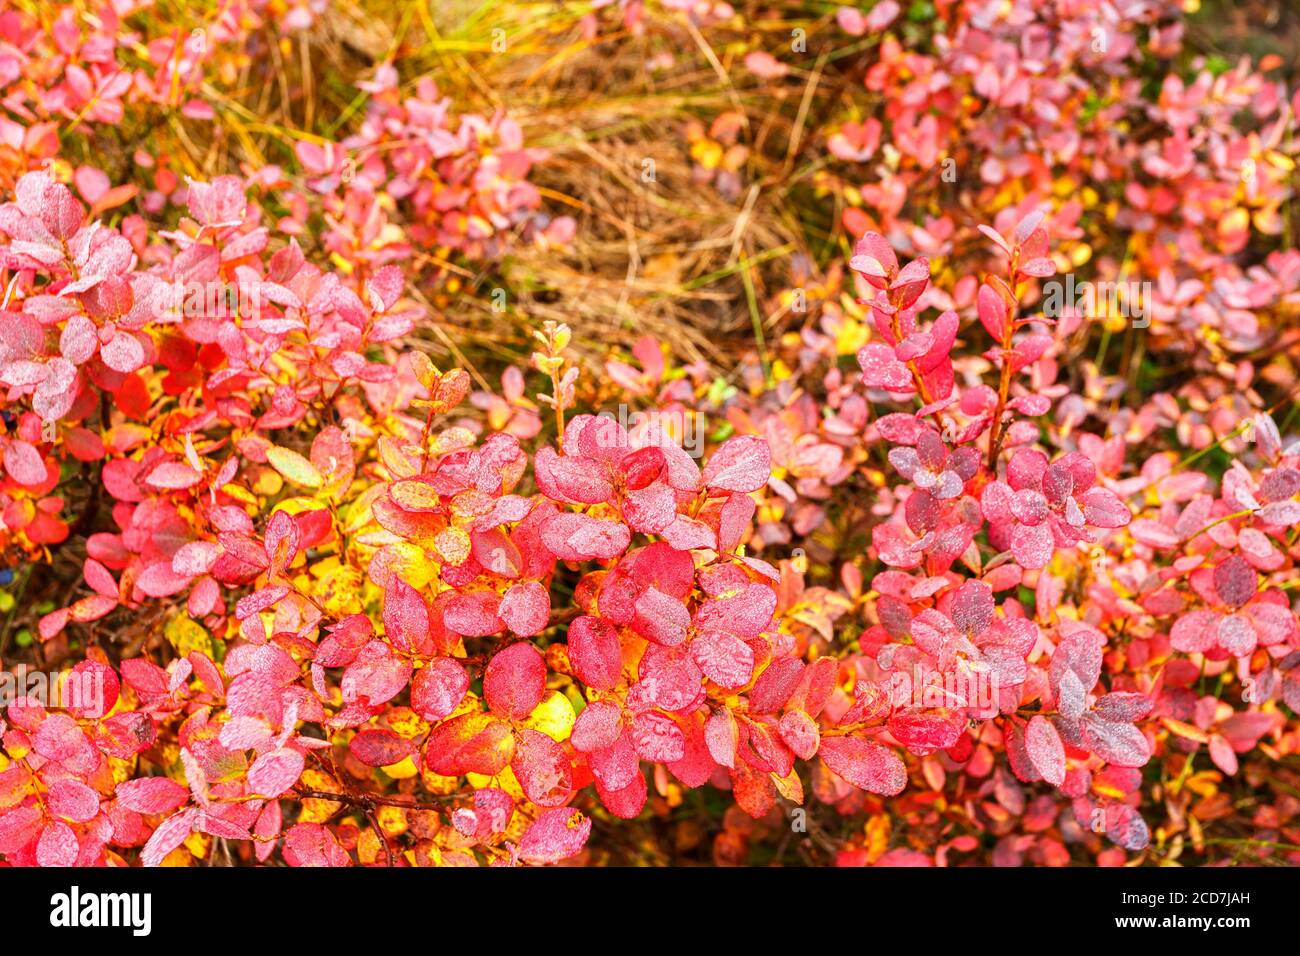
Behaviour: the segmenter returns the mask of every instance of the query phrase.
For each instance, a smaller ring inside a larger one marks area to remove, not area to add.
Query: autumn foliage
[[[806,135],[829,168],[819,187],[843,242],[814,281],[803,264],[765,288],[784,334],[734,345],[735,369],[714,370],[649,334],[613,350],[581,325],[527,320],[517,361],[501,362],[496,390],[456,346],[452,289],[516,253],[573,256],[584,226],[537,178],[550,159],[509,112],[466,113],[391,56],[368,68],[337,136],[300,135],[276,162],[215,171],[176,159],[197,130],[217,128],[252,68],[273,84],[281,52],[319,27],[325,4],[228,3],[194,35],[125,0],[98,10],[5,4],[0,15],[0,281],[0,537],[7,580],[41,591],[43,606],[13,606],[0,650],[10,675],[57,670],[100,691],[65,707],[19,693],[0,718],[0,858],[15,865],[490,865],[629,862],[642,842],[673,841],[718,863],[773,862],[793,838],[815,864],[1039,864],[1298,859],[1300,444],[1294,436],[1300,256],[1290,245],[1297,98],[1255,65],[1180,61],[1181,6],[1145,3],[1131,18],[1102,3],[871,4],[819,20],[833,44],[862,43],[864,109],[832,107]],[[739,117],[682,130],[696,189],[743,196],[754,160]],[[1142,280],[1146,325],[1072,302],[1045,308],[1051,284],[1076,271],[1098,282]],[[652,14],[718,41],[753,11],[662,2]],[[795,82],[796,57],[771,43],[735,59],[734,74],[761,89]],[[647,29],[641,4],[599,6],[571,26],[588,41]],[[131,123],[149,129],[110,177],[89,148]],[[1253,794],[1245,811],[1231,806],[1237,784]]]

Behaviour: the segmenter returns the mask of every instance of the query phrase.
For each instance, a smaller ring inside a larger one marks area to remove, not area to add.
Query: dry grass
[[[845,251],[838,220],[845,204],[843,183],[828,173],[822,130],[828,120],[860,114],[871,105],[861,82],[869,40],[850,43],[832,22],[837,3],[735,3],[737,17],[703,31],[652,3],[635,33],[622,27],[617,6],[599,11],[600,31],[590,36],[581,28],[589,3],[455,0],[410,4],[367,0],[332,4],[310,30],[287,39],[268,26],[271,84],[263,65],[250,59],[229,96],[210,90],[222,107],[215,125],[168,118],[178,146],[179,169],[200,178],[279,162],[290,168],[295,140],[344,137],[364,111],[365,97],[354,84],[391,59],[409,88],[419,76],[432,75],[459,111],[508,112],[524,127],[526,142],[551,153],[532,173],[552,214],[574,214],[579,224],[576,242],[564,251],[521,246],[499,262],[430,267],[422,291],[432,307],[431,349],[471,365],[482,382],[491,378],[495,367],[527,356],[527,328],[552,318],[574,327],[578,347],[593,356],[648,332],[669,343],[683,361],[704,360],[726,374],[745,353],[765,355],[767,343],[817,314],[792,315],[780,304],[796,262],[804,284],[817,285],[825,268]],[[1242,53],[1289,52],[1299,34],[1296,13],[1283,5],[1252,0],[1252,8],[1277,28],[1266,36],[1241,17],[1208,10],[1188,27],[1196,47],[1229,59]],[[733,195],[699,181],[687,134],[692,124],[702,129],[727,112],[740,117],[735,142],[747,150]],[[794,79],[769,84],[751,75],[741,62],[748,50],[783,48]],[[158,12],[170,22],[211,23],[217,4],[198,9],[182,0],[164,0]],[[130,163],[129,141],[94,144],[110,169]],[[804,32],[806,53],[791,51],[795,30]],[[493,304],[496,289],[505,290],[505,310]]]
[[[579,222],[577,241],[565,250],[522,247],[487,268],[464,262],[450,293],[441,277],[424,288],[435,314],[434,351],[447,351],[453,337],[467,360],[493,365],[526,355],[526,327],[553,318],[574,327],[578,346],[593,353],[651,332],[671,344],[681,359],[732,369],[741,351],[759,349],[796,319],[780,306],[776,296],[789,286],[791,257],[800,256],[817,279],[817,264],[839,254],[833,227],[841,203],[833,191],[815,192],[814,132],[829,112],[861,84],[850,84],[844,67],[859,68],[852,45],[831,53],[833,5],[802,5],[800,20],[760,19],[757,9],[736,19],[739,29],[712,28],[706,36],[675,14],[649,12],[636,35],[620,28],[616,11],[605,10],[597,37],[585,37],[578,22],[587,5],[543,3],[436,3],[427,7],[373,2],[332,7],[308,33],[271,50],[277,83],[255,87],[253,63],[206,141],[186,125],[176,127],[185,171],[202,176],[288,160],[295,139],[344,136],[365,107],[353,84],[392,58],[406,83],[430,73],[459,110],[489,113],[505,108],[524,127],[526,142],[551,154],[532,174],[553,214],[572,214]],[[748,150],[734,196],[699,181],[686,132],[692,123],[705,130],[718,115],[730,112],[741,117],[736,142]],[[750,75],[739,61],[756,44],[788,43],[796,27],[808,36],[801,83],[767,84]],[[491,300],[495,288],[506,289],[506,318]],[[673,63],[651,69],[668,52]]]

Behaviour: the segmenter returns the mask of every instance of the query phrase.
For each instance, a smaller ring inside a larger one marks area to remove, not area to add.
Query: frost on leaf
[[[577,854],[585,844],[591,831],[592,822],[579,811],[569,808],[553,808],[541,812],[524,834],[519,844],[519,858],[528,864],[547,864],[559,862]]]
[[[854,786],[872,793],[888,796],[900,794],[907,786],[907,772],[902,760],[894,751],[861,738],[851,737],[831,737],[822,739],[819,754],[829,769]]]

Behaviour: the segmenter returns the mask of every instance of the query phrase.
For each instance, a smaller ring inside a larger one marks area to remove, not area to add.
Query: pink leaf
[[[67,867],[76,864],[79,851],[79,846],[76,836],[71,827],[61,821],[55,821],[46,826],[39,839],[36,853],[37,861],[41,867]]]
[[[359,651],[355,660],[345,671],[341,683],[341,692],[345,703],[353,703],[365,698],[372,707],[386,703],[399,693],[409,682],[411,675],[411,666],[409,662],[397,657],[385,643],[376,640],[368,643]]]
[[[469,678],[463,666],[449,658],[436,658],[416,672],[411,691],[411,707],[424,719],[431,722],[446,719],[459,705],[469,687]]]
[[[584,514],[564,513],[556,516],[546,523],[542,531],[542,539],[547,548],[560,560],[575,561],[592,559],[605,560],[616,556],[625,550],[630,542],[631,535],[627,527],[619,522],[596,519]]]
[[[525,581],[514,585],[506,591],[497,610],[497,614],[510,630],[519,636],[528,637],[541,633],[547,626],[551,609],[549,591],[536,581]]]
[[[276,797],[288,790],[297,782],[303,771],[305,762],[303,754],[297,750],[290,748],[284,748],[258,757],[248,771],[248,785],[251,791],[266,797]]]
[[[520,859],[530,864],[550,864],[574,856],[583,848],[591,831],[591,820],[578,811],[571,808],[551,808],[543,811],[523,835],[519,848]]]
[[[47,480],[47,470],[43,458],[34,446],[23,440],[11,440],[5,444],[3,460],[6,471],[19,484],[29,486],[38,486]]]
[[[154,832],[141,852],[141,864],[148,867],[158,866],[169,853],[184,842],[191,832],[193,820],[197,811],[191,808],[182,811],[166,819]]]
[[[83,364],[93,356],[99,344],[94,323],[84,315],[77,314],[69,318],[60,336],[60,350],[64,358],[75,365]]]
[[[1109,529],[1123,527],[1129,524],[1132,516],[1128,506],[1112,491],[1102,488],[1091,488],[1078,499],[1083,509],[1084,516],[1088,523],[1097,527]]]
[[[502,631],[503,623],[497,613],[501,603],[501,597],[494,591],[475,591],[458,594],[449,601],[444,610],[443,621],[447,628],[465,637],[478,637],[494,635]]]
[[[771,474],[771,453],[766,441],[755,436],[738,436],[727,441],[711,456],[703,471],[703,481],[710,489],[746,493],[756,491],[765,486]]]
[[[47,797],[47,805],[51,813],[75,822],[85,822],[94,818],[99,811],[100,805],[100,798],[97,792],[79,781],[71,779],[61,779],[50,785]]]
[[[105,365],[118,372],[127,373],[133,372],[145,364],[145,351],[139,340],[129,332],[118,330],[110,341],[101,347],[100,354]]]
[[[689,644],[692,658],[705,676],[723,688],[732,689],[742,687],[750,680],[754,666],[754,650],[737,636],[721,631],[704,631]]]
[[[1101,759],[1120,767],[1140,767],[1146,764],[1151,755],[1150,745],[1145,735],[1132,724],[1109,721],[1094,713],[1086,713],[1082,720],[1082,731],[1085,744]]]
[[[1054,725],[1043,716],[1037,715],[1029,721],[1025,741],[1029,757],[1043,779],[1055,786],[1059,786],[1065,781],[1065,755],[1064,746]]]

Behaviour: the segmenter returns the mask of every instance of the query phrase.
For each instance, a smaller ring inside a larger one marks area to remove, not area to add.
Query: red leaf
[[[565,803],[572,793],[572,781],[568,757],[561,746],[550,737],[532,729],[524,728],[517,733],[515,753],[510,765],[527,798],[538,806],[556,807]]]
[[[805,666],[801,659],[790,657],[771,662],[758,678],[749,694],[749,712],[754,715],[775,713],[789,701],[803,674]]]
[[[170,778],[158,776],[153,776],[125,781],[117,787],[116,796],[119,803],[131,810],[144,814],[166,813],[184,804],[189,798],[189,790]]]
[[[398,763],[416,751],[415,744],[386,729],[367,729],[359,732],[349,743],[349,749],[353,756],[363,764],[373,767],[383,767]]]
[[[889,718],[888,727],[890,734],[900,743],[913,752],[922,755],[950,747],[959,739],[965,728],[965,721],[957,715],[937,711],[933,712],[908,714],[898,712]]]
[[[827,767],[852,785],[876,794],[891,796],[901,793],[907,784],[907,772],[902,760],[893,750],[860,738],[850,737],[823,738],[819,752]]]
[[[463,666],[449,658],[436,658],[416,672],[411,688],[411,706],[422,719],[433,722],[445,719],[459,706],[469,686],[469,678]]]
[[[524,719],[540,702],[545,692],[546,674],[546,663],[539,651],[529,643],[520,643],[511,646],[495,655],[488,664],[483,679],[484,696],[493,713],[516,720]]]
[[[501,772],[508,764],[513,752],[513,740],[510,727],[502,721],[484,713],[467,713],[444,723],[431,733],[425,745],[424,760],[430,771],[445,776],[458,776],[465,773],[477,773],[493,776]]]
[[[611,690],[618,685],[622,676],[622,655],[620,641],[614,628],[601,619],[590,616],[581,616],[573,621],[568,630],[568,651],[570,662],[577,677],[591,689],[600,691]]]
[[[1001,296],[992,286],[985,284],[980,287],[977,299],[978,315],[981,323],[997,343],[1003,343],[1007,335],[1007,312],[1006,305]]]
[[[629,529],[619,522],[596,519],[584,514],[564,513],[557,515],[545,524],[542,531],[542,539],[547,548],[559,559],[569,561],[590,560],[607,560],[620,554],[627,548],[631,538]]]

